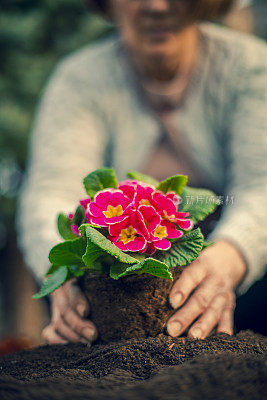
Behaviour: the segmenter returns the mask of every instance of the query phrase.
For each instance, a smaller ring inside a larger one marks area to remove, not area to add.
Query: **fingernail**
[[[95,336],[95,331],[93,329],[88,327],[89,328],[86,328],[82,329],[81,334],[82,336],[90,341],[94,340]]]
[[[178,308],[182,301],[183,296],[181,292],[177,292],[170,298],[170,302],[171,306],[175,309]]]
[[[92,344],[91,343],[91,341],[89,341],[83,338],[81,338],[80,342],[87,345],[89,348]]]
[[[202,337],[202,330],[199,328],[195,328],[190,331],[190,335],[194,338],[196,338],[201,339]]]
[[[167,330],[170,336],[174,337],[177,336],[180,331],[181,331],[182,327],[181,323],[177,321],[172,321],[167,324]]]
[[[81,303],[79,303],[76,308],[78,313],[81,317],[84,317],[85,316],[86,308],[85,304]]]

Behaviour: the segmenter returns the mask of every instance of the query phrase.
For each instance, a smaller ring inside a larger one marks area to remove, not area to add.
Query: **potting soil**
[[[99,400],[189,400],[193,399],[230,400],[238,399],[259,400],[267,399],[267,338],[248,331],[243,331],[234,336],[220,334],[201,340],[184,337],[173,339],[165,335],[155,338],[126,340],[108,344],[97,344],[90,347],[84,344],[49,345],[3,357],[0,360],[0,400],[82,400],[86,399]]]

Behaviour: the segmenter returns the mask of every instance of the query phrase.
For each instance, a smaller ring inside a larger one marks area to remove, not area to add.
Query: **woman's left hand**
[[[188,332],[188,336],[196,338],[204,338],[210,333],[213,328],[217,326],[217,332],[224,332],[229,334],[233,334],[233,318],[235,306],[235,288],[244,276],[246,271],[246,265],[244,260],[237,248],[229,242],[225,240],[219,240],[204,250],[196,260],[186,267],[178,280],[174,284],[170,294],[170,303],[174,309],[180,308],[167,322],[167,330],[170,335],[174,337],[178,336],[193,323]]]

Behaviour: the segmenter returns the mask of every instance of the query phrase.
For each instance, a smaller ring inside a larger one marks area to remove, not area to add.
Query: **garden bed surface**
[[[232,337],[226,334],[215,335],[203,340],[192,339],[185,337],[173,339],[165,335],[159,337],[140,340],[134,339],[104,345],[100,344],[90,347],[83,344],[75,344],[44,346],[28,351],[24,351],[0,358],[0,400],[81,400],[85,399],[106,400],[153,400],[181,400],[202,399],[222,400],[245,399],[262,400],[267,399],[267,338],[248,331],[244,331]]]

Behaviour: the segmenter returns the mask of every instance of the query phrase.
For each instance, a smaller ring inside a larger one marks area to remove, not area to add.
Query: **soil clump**
[[[97,327],[99,334],[98,343],[107,343],[134,338],[144,339],[150,337],[155,337],[165,331],[165,323],[174,312],[168,301],[169,294],[173,283],[176,281],[185,267],[177,267],[172,269],[174,280],[164,279],[147,274],[126,276],[116,280],[110,278],[104,275],[92,276],[89,274],[84,275],[79,281],[79,285],[86,296],[90,305],[90,313],[89,318]]]

